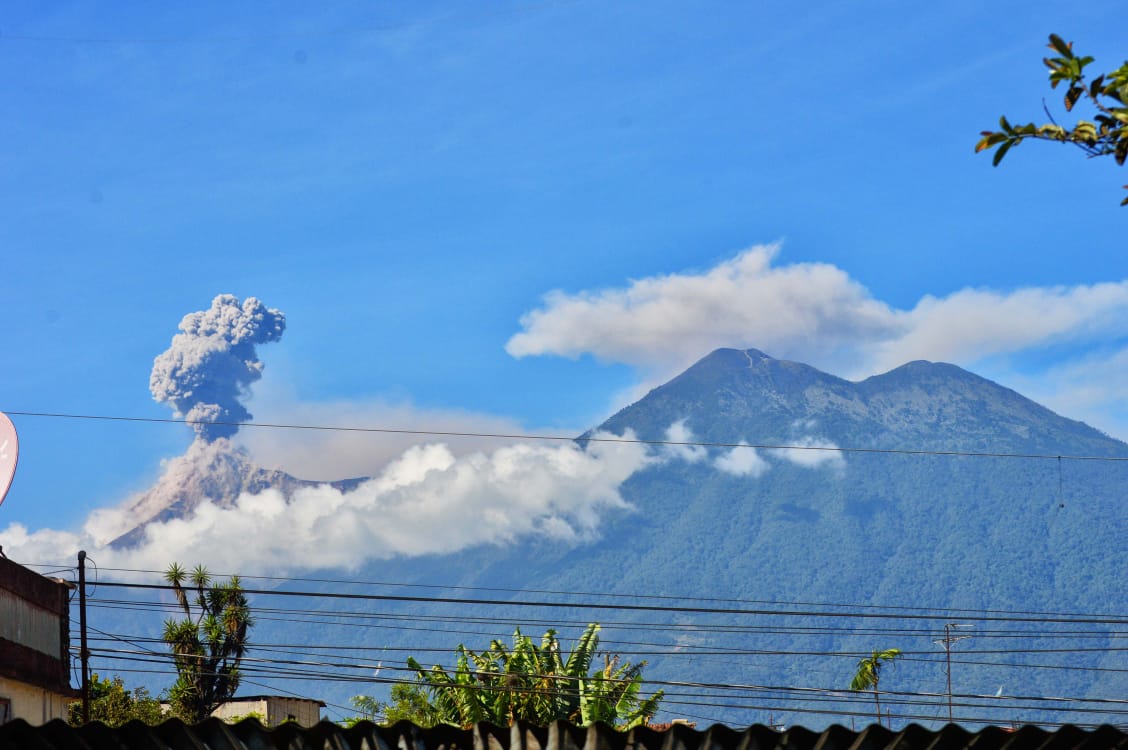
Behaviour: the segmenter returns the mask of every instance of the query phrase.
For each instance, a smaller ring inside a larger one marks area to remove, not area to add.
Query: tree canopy
[[[101,722],[112,727],[120,726],[132,720],[138,720],[151,725],[159,724],[165,719],[160,702],[151,696],[145,688],[139,687],[132,690],[126,690],[122,677],[102,678],[95,672],[91,677],[89,684],[90,710],[90,720]],[[73,726],[80,726],[82,722],[82,702],[75,702],[68,707],[68,722]]]
[[[1088,80],[1084,69],[1095,61],[1093,57],[1075,55],[1071,42],[1066,42],[1058,35],[1050,34],[1048,46],[1057,56],[1042,58],[1049,71],[1051,89],[1065,83],[1064,104],[1065,112],[1071,112],[1081,102],[1086,102],[1094,113],[1091,120],[1080,119],[1071,128],[1058,124],[1046,107],[1049,123],[1038,125],[1032,123],[1014,125],[1004,116],[1000,118],[1000,131],[983,130],[975,152],[995,149],[993,164],[997,166],[1010,149],[1027,139],[1047,140],[1074,145],[1091,157],[1111,155],[1118,165],[1123,166],[1128,156],[1128,60],[1118,68]],[[1128,196],[1119,205],[1128,205]]]
[[[184,613],[183,619],[166,619],[163,638],[172,652],[178,676],[168,695],[174,714],[189,722],[200,722],[236,692],[240,680],[239,665],[247,649],[249,630],[253,623],[249,607],[237,576],[224,583],[214,583],[206,568],[198,565],[190,575],[175,562],[165,574]],[[194,592],[194,600],[190,602],[186,581]]]

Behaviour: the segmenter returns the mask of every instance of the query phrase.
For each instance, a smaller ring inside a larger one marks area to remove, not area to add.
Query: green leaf
[[[1050,44],[1048,46],[1053,49],[1064,57],[1072,59],[1073,55],[1071,48],[1071,43],[1067,43],[1058,35],[1051,33],[1049,37]]]
[[[1089,96],[1095,100],[1101,92],[1103,87],[1104,75],[1100,75],[1090,83]]]
[[[1079,99],[1083,92],[1083,87],[1076,85],[1069,88],[1064,98],[1065,107],[1067,111],[1071,111]]]
[[[998,166],[1002,159],[1010,148],[1018,142],[1018,140],[1011,140],[1001,145],[995,153],[993,160],[993,166]]]

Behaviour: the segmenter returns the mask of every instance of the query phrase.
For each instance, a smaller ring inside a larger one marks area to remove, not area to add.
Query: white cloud
[[[871,369],[884,370],[914,359],[927,359],[969,365],[990,357],[1068,341],[1099,341],[1126,333],[1125,321],[1128,314],[1128,286],[1127,282],[1020,289],[1006,293],[980,289],[964,289],[943,298],[926,296],[910,311],[901,315],[908,323],[902,335],[883,341],[861,341],[873,355]]]
[[[247,573],[325,568],[354,568],[369,560],[455,552],[475,546],[511,544],[530,537],[578,545],[598,537],[601,520],[608,511],[629,512],[633,509],[618,492],[623,482],[637,471],[671,460],[702,461],[708,453],[702,446],[652,446],[635,441],[629,429],[622,437],[597,432],[595,436],[612,440],[587,442],[584,448],[571,441],[554,444],[510,443],[500,447],[457,453],[444,443],[413,444],[352,490],[342,491],[328,484],[299,485],[287,496],[276,487],[236,495],[238,488],[257,481],[259,470],[247,453],[229,440],[195,441],[183,455],[166,460],[158,483],[115,507],[94,510],[79,531],[48,529],[32,531],[17,523],[0,530],[0,543],[11,558],[31,562],[72,559],[83,548],[103,567],[163,570],[172,560]],[[114,548],[110,542],[169,507],[178,507],[178,517],[149,523],[139,544],[128,549]],[[665,433],[670,440],[689,443],[696,439],[682,420],[671,425]],[[232,501],[219,503],[200,498],[217,489]]]
[[[805,468],[818,468],[824,466],[839,469],[845,467],[845,460],[842,453],[837,445],[830,441],[809,436],[796,439],[788,439],[789,447],[770,450],[770,454]]]
[[[684,418],[667,427],[664,439],[668,443],[662,446],[664,452],[667,456],[693,463],[699,462],[707,457],[707,450],[704,446],[687,444],[698,441],[696,437],[688,427]]]
[[[582,427],[565,431],[526,427],[513,419],[463,410],[420,408],[408,402],[394,402],[378,399],[311,402],[301,400],[283,386],[264,384],[256,388],[251,405],[258,423],[308,425],[355,428],[411,429],[412,433],[318,430],[257,429],[252,424],[241,430],[236,439],[246,448],[257,463],[265,468],[280,469],[303,479],[330,481],[346,478],[372,476],[410,447],[427,438],[417,432],[468,433],[503,435],[538,434],[570,437],[584,432]],[[440,437],[456,457],[509,444],[512,439],[468,436]]]
[[[214,568],[249,572],[327,567],[352,568],[370,559],[453,552],[475,546],[510,543],[532,536],[576,543],[597,537],[602,513],[629,508],[618,492],[622,481],[655,459],[638,443],[595,442],[583,450],[573,443],[550,446],[517,444],[457,457],[443,444],[412,446],[374,477],[348,493],[323,485],[296,490],[288,501],[277,489],[241,495],[231,508],[204,502],[182,518],[149,524],[144,542],[132,550],[118,550],[105,545],[105,518],[95,514],[79,533],[46,529],[33,532],[16,523],[0,532],[0,543],[14,560],[71,559],[77,549],[86,548],[102,567],[164,569],[171,561],[202,562]]]
[[[811,263],[772,267],[779,245],[756,246],[703,272],[676,274],[634,280],[625,288],[567,295],[558,291],[547,294],[543,307],[525,314],[521,320],[523,331],[511,337],[505,349],[515,357],[548,354],[575,357],[588,353],[602,360],[667,371],[683,367],[717,347],[758,347],[781,357],[803,358],[812,351],[842,358],[859,337],[882,341],[900,334],[903,326],[897,314],[844,272],[831,265]]]
[[[761,476],[770,468],[770,464],[760,456],[756,449],[750,447],[742,440],[739,447],[735,447],[719,455],[714,461],[714,466],[721,471],[738,476],[745,476],[755,478]]]
[[[1093,352],[1074,360],[1053,365],[1035,376],[1007,373],[1000,375],[988,373],[992,377],[1006,378],[1007,384],[1055,411],[1083,421],[1108,433],[1124,438],[1128,437],[1128,404],[1123,397],[1128,391],[1128,348]]]
[[[898,309],[874,297],[868,289],[835,266],[819,263],[777,264],[778,244],[753,247],[708,269],[641,278],[617,288],[575,293],[549,292],[540,307],[521,316],[521,330],[508,340],[507,351],[514,357],[550,354],[574,358],[583,355],[634,366],[646,383],[661,382],[714,349],[722,347],[759,348],[774,357],[801,361],[842,376],[857,379],[886,371],[914,359],[950,362],[964,367],[989,369],[995,378],[1012,387],[1033,375],[1051,375],[1062,382],[1053,404],[1090,403],[1094,414],[1116,403],[1122,380],[1116,371],[1089,364],[1088,352],[1128,338],[1128,280],[1088,285],[1037,287],[1002,290],[966,288],[942,297],[924,296],[910,309]],[[1007,360],[1052,347],[1058,357],[1052,372],[1045,366],[1023,368]],[[1128,419],[1117,420],[1122,436]]]

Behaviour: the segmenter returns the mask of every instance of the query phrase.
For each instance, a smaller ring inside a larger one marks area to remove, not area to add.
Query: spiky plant
[[[171,586],[184,615],[182,619],[165,620],[163,639],[171,650],[178,677],[168,693],[173,711],[186,721],[194,723],[204,720],[221,704],[235,694],[240,682],[239,666],[247,650],[248,634],[253,622],[247,600],[237,575],[224,583],[214,583],[206,568],[198,565],[190,575],[175,562],[165,574],[165,579]]]

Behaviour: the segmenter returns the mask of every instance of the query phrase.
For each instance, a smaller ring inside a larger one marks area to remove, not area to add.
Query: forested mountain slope
[[[758,352],[721,349],[579,438],[629,431],[641,439],[719,444],[656,446],[656,461],[627,480],[621,490],[631,509],[613,511],[601,520],[599,539],[576,545],[542,541],[366,564],[352,575],[363,580],[437,585],[427,593],[456,597],[585,601],[593,598],[542,592],[595,592],[622,596],[609,602],[805,612],[788,616],[665,611],[512,609],[491,605],[451,607],[390,602],[379,606],[384,615],[418,617],[409,627],[391,624],[367,631],[363,639],[394,665],[413,649],[423,663],[449,662],[456,643],[480,647],[509,624],[474,624],[473,619],[505,616],[537,635],[550,623],[605,622],[608,648],[650,662],[646,675],[653,679],[780,686],[847,687],[859,652],[896,647],[907,655],[881,682],[889,690],[943,693],[943,649],[936,643],[946,622],[972,623],[974,638],[956,645],[956,693],[1120,697],[1128,693],[1128,670],[1120,650],[1125,625],[1061,623],[1044,613],[1126,614],[1125,498],[1128,462],[1097,459],[1128,457],[1128,445],[953,365],[915,362],[856,383]],[[745,723],[768,720],[768,706],[796,705],[785,691],[736,700],[727,694],[666,704],[668,713]],[[308,644],[356,642],[355,627],[266,620],[255,637],[261,641]],[[321,683],[325,697],[341,703],[356,692],[379,692],[381,687]],[[821,727],[846,716],[794,713],[786,721]],[[903,619],[867,618],[874,606],[897,608]],[[963,715],[1014,716],[981,708],[966,708]],[[639,594],[692,597],[694,601],[640,599]],[[511,589],[484,595],[448,586]],[[329,601],[314,608],[372,607]],[[893,705],[895,714],[912,715],[919,707]]]

